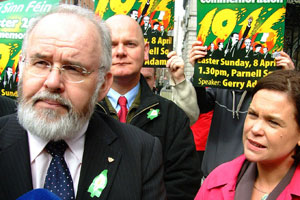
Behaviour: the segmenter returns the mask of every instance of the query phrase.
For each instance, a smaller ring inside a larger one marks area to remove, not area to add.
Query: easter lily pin
[[[157,117],[158,117],[160,110],[158,109],[150,109],[150,110],[147,114],[147,119],[148,117],[151,121],[152,120]]]
[[[107,174],[108,170],[106,169],[105,169],[97,176],[96,176],[91,184],[88,189],[88,193],[89,192],[91,197],[93,198],[94,196],[99,197],[106,186],[107,184]]]

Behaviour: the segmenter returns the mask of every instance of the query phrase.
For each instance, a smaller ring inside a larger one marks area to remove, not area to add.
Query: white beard
[[[97,100],[99,88],[98,86],[96,90],[89,103],[85,108],[80,111],[76,111],[73,106],[71,102],[67,99],[63,98],[57,93],[51,93],[47,91],[43,91],[36,94],[29,100],[25,100],[22,95],[22,86],[21,82],[18,93],[20,94],[19,100],[18,111],[18,115],[19,123],[27,130],[32,134],[37,136],[45,140],[52,140],[54,141],[63,140],[74,137],[83,127],[89,120],[94,111],[94,108]],[[68,112],[65,114],[60,114],[54,110],[50,109],[35,109],[34,104],[41,99],[45,99],[54,100],[58,102],[67,108]]]

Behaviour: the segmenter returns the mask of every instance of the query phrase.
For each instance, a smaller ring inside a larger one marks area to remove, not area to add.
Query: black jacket
[[[162,144],[163,150],[164,168],[165,166],[164,178],[167,194],[167,199],[172,200],[179,199],[177,200],[194,199],[195,196],[200,186],[200,181],[199,160],[197,156],[192,133],[189,124],[189,120],[185,113],[173,102],[154,94],[146,83],[145,79],[141,75],[140,86],[140,90],[129,111],[129,113],[134,113],[132,118],[128,122],[140,128],[154,136],[159,138]],[[98,103],[96,110],[113,116],[117,119],[117,114],[110,104],[108,98]],[[152,111],[157,111],[159,108],[159,112],[158,116],[152,119],[148,118],[149,114],[148,113]],[[136,100],[141,103],[136,105]]]
[[[15,111],[16,113],[17,103],[13,100],[8,97],[4,96],[3,96],[0,95],[0,117],[3,116],[14,113]]]
[[[216,88],[209,88],[197,87],[196,90],[199,108],[201,113],[207,112],[213,109],[214,111],[211,124],[201,168],[203,172],[204,176],[208,176],[211,171],[221,164],[234,159],[243,153],[243,149],[242,136],[244,123],[252,97],[251,95],[251,91],[247,91]]]

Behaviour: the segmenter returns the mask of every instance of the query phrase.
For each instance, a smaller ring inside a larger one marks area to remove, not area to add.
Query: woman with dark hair
[[[248,111],[244,125],[243,138],[244,150],[244,154],[233,160],[221,165],[211,172],[202,185],[195,199],[198,200],[203,199],[207,200],[212,199],[223,199],[248,200],[252,199],[265,200],[275,199],[279,200],[300,199],[300,167],[299,163],[300,157],[300,153],[299,149],[300,143],[300,72],[289,70],[278,70],[261,79],[253,90],[253,98]]]

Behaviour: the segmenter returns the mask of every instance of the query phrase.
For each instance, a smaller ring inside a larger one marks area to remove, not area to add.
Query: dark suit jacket
[[[2,96],[0,94],[0,117],[16,112],[16,102],[8,97]]]
[[[130,125],[122,124],[108,116],[101,114],[94,114],[91,119],[86,133],[85,146],[83,157],[83,162],[78,186],[77,199],[87,200],[90,199],[126,199],[130,200],[141,199],[153,200],[160,199],[165,199],[165,190],[163,180],[163,173],[161,145],[158,139],[153,137],[139,129]],[[17,120],[16,114],[3,117],[0,122],[0,198],[6,200],[15,199],[28,191],[32,190],[32,182],[27,132],[20,125]],[[94,178],[100,174],[104,169],[108,169],[108,182],[100,197],[91,198],[88,189]],[[109,162],[108,157],[112,157],[115,161]]]

